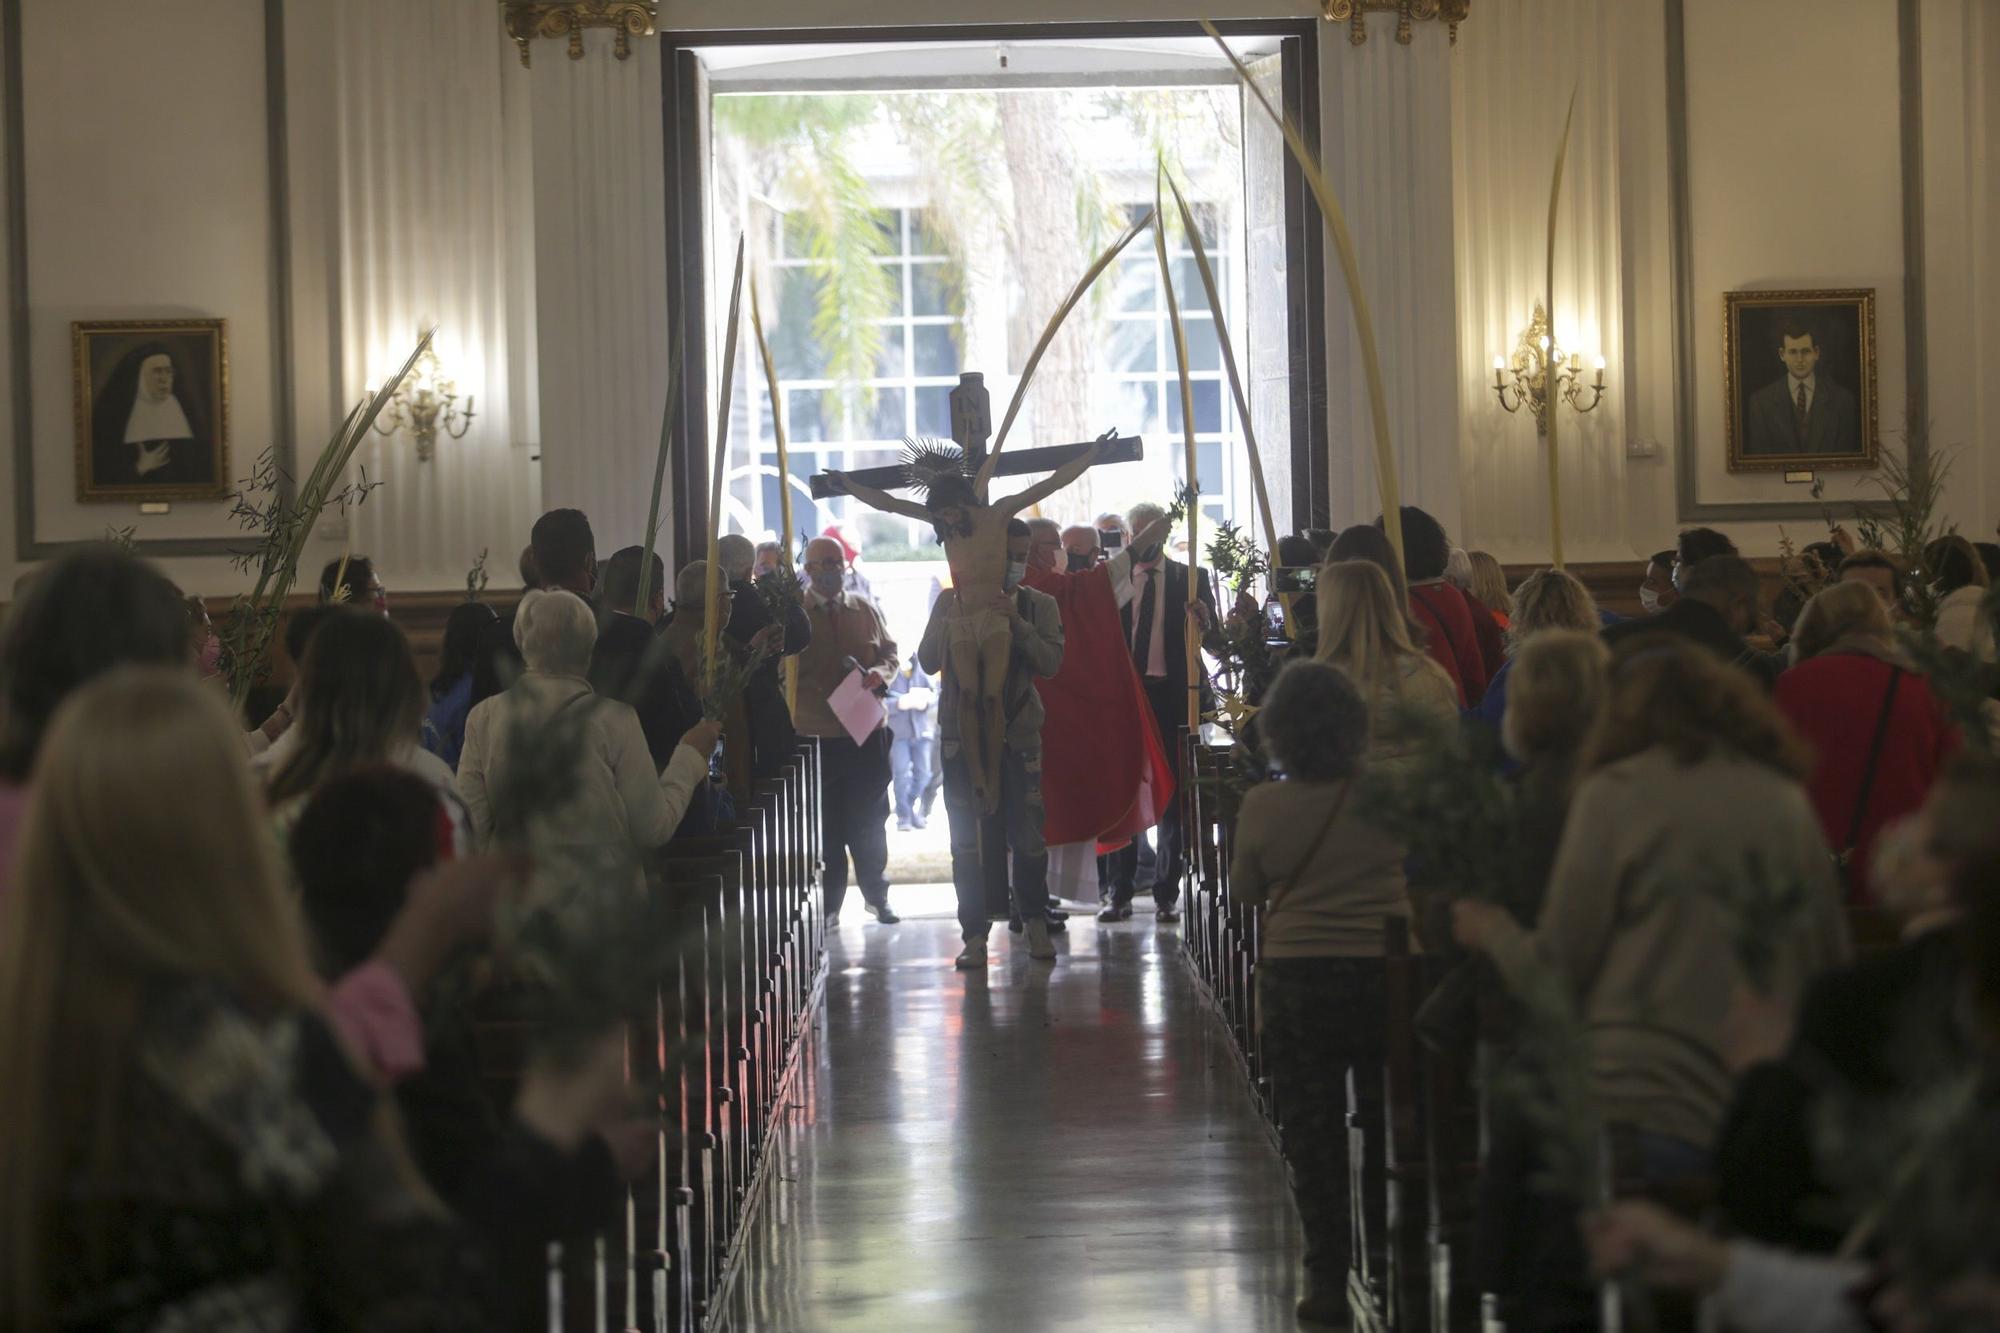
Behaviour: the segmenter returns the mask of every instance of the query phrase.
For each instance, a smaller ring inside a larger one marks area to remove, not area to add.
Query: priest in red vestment
[[[1095,527],[1059,528],[1051,520],[1032,520],[1029,568],[1024,584],[1057,599],[1065,632],[1065,658],[1058,674],[1037,684],[1046,714],[1043,729],[1043,795],[1051,890],[1070,899],[1094,897],[1096,854],[1117,848],[1155,824],[1175,793],[1172,770],[1122,629],[1118,591],[1130,588],[1131,543],[1109,562],[1102,561]]]

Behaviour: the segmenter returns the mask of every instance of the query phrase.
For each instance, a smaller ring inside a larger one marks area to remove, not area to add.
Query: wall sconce
[[[1591,412],[1600,402],[1605,389],[1605,359],[1596,355],[1594,380],[1587,387],[1583,381],[1583,359],[1580,353],[1565,353],[1555,342],[1544,307],[1537,301],[1530,324],[1520,335],[1512,359],[1495,356],[1493,387],[1501,406],[1511,414],[1526,405],[1536,419],[1538,434],[1546,436],[1548,404],[1551,392],[1580,414]]]
[[[445,378],[435,348],[426,348],[375,424],[375,429],[387,437],[406,429],[415,439],[417,460],[427,462],[433,458],[439,429],[453,440],[463,439],[475,417],[475,395],[466,396],[462,413],[457,408],[456,382]]]

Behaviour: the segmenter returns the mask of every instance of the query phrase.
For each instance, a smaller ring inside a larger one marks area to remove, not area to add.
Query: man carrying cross
[[[955,964],[963,971],[986,966],[989,917],[987,874],[1006,863],[1001,847],[1012,853],[1013,911],[1024,920],[1030,958],[1051,962],[1057,955],[1049,934],[1047,914],[1047,854],[1043,828],[1041,736],[1044,714],[1035,679],[1054,676],[1062,665],[1065,644],[1061,617],[1054,598],[1020,585],[1026,569],[1029,528],[1017,518],[1007,520],[1008,563],[999,598],[974,607],[971,594],[953,587],[938,597],[919,649],[919,662],[926,671],[943,671],[946,690],[940,707],[939,735],[944,767],[944,797],[950,826],[953,879],[964,947]],[[1004,673],[999,693],[1003,734],[981,738],[983,749],[967,746],[967,731],[989,723],[989,719],[967,711],[968,694],[952,687],[959,668],[948,652],[955,624],[969,615],[999,619],[1007,637]],[[985,802],[973,771],[987,753],[997,760],[997,782]]]

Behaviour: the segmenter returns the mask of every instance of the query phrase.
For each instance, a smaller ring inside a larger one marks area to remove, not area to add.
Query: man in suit
[[[1746,410],[1745,455],[1751,457],[1851,455],[1863,451],[1858,404],[1852,391],[1816,371],[1823,349],[1811,327],[1793,320],[1781,325],[1777,353],[1786,373],[1752,394]]]
[[[1198,601],[1191,620],[1188,604],[1190,567],[1165,555],[1163,544],[1147,531],[1166,514],[1158,505],[1146,503],[1134,507],[1127,517],[1127,531],[1148,534],[1147,544],[1133,548],[1129,577],[1115,589],[1121,608],[1121,620],[1178,788],[1182,780],[1179,730],[1186,725],[1189,682],[1186,648],[1190,633],[1198,644],[1217,621],[1215,595],[1205,570],[1193,570]],[[1177,800],[1168,802],[1155,827],[1154,865],[1151,888],[1160,922],[1178,921],[1177,904],[1185,850]],[[1111,857],[1111,902],[1098,916],[1103,923],[1130,920],[1140,850],[1136,839]]]

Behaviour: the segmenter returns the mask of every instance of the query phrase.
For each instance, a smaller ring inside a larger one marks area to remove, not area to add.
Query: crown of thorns
[[[975,483],[976,473],[970,469],[963,449],[955,443],[936,439],[905,439],[903,465],[908,486],[922,493],[926,504],[931,504],[939,491],[954,499]]]

